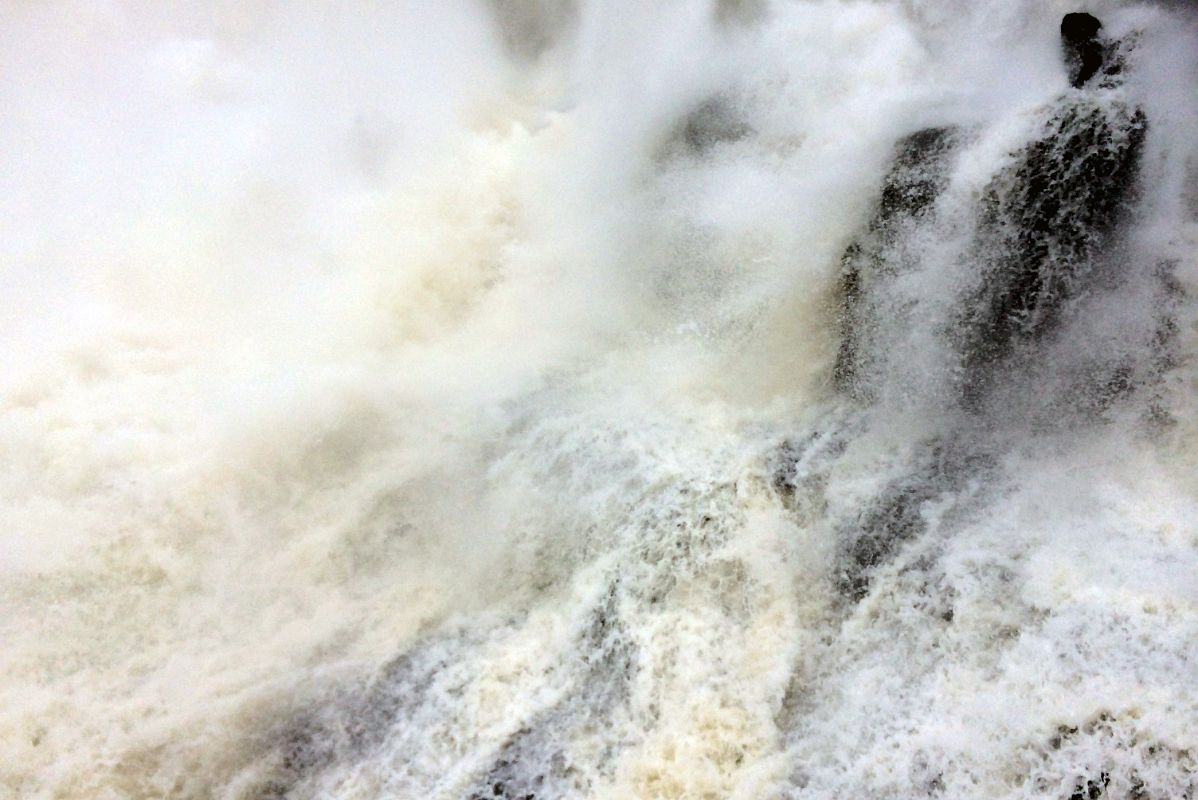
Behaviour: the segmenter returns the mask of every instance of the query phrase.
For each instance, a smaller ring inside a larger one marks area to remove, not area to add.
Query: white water
[[[1095,422],[1002,425],[989,467],[924,504],[928,528],[879,568],[860,603],[837,593],[837,533],[946,429],[931,325],[901,342],[913,353],[880,406],[862,416],[828,384],[838,339],[835,299],[841,252],[864,223],[898,138],[928,125],[965,122],[982,132],[958,165],[950,195],[966,202],[1031,136],[1038,114],[1068,88],[1056,28],[1069,2],[560,2],[161,5],[67,1],[0,4],[0,646],[0,795],[18,798],[457,798],[475,795],[612,798],[1065,797],[1106,773],[1110,797],[1192,797],[1198,760],[1198,507],[1194,292],[1198,292],[1198,23],[1185,6],[1089,2],[1113,36],[1140,30],[1136,69],[1123,90],[1151,119],[1128,263],[1171,261],[1184,293],[1174,310],[1179,358],[1157,390],[1173,424],[1151,427],[1135,396]],[[694,153],[679,134],[686,115],[718,94],[745,134]],[[1128,295],[1094,301],[1096,341],[1139,330],[1150,298],[1133,279]],[[799,468],[797,492],[779,489],[779,448],[815,435],[844,437],[843,453]],[[914,293],[951,297],[931,269]]]

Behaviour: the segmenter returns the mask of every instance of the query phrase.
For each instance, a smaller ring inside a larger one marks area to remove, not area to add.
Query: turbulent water
[[[1198,10],[1184,3],[1033,0],[759,0],[146,3],[0,2],[0,796],[16,798],[507,798],[1195,798],[1198,786]],[[1077,10],[1101,19],[1102,68],[1092,77],[1061,40],[1062,15]]]

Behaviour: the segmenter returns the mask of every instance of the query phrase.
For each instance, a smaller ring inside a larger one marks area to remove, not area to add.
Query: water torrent
[[[1190,4],[1133,0],[664,0],[453,0],[432,4],[217,2],[184,6],[60,1],[0,4],[1,151],[0,436],[0,798],[120,798],[553,800],[557,798],[1196,798],[1198,790],[1198,10]]]

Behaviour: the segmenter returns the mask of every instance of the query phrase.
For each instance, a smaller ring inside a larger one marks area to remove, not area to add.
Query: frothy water
[[[746,0],[610,4],[586,0],[168,6],[66,1],[0,6],[0,279],[0,557],[0,796],[31,798],[1180,798],[1198,793],[1198,437],[1194,359],[1198,352],[1198,17],[1188,5],[1129,2]],[[1074,87],[1059,24],[1073,10],[1100,17],[1103,70]]]

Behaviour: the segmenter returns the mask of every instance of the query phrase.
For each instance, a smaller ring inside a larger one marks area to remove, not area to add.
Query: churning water
[[[57,1],[0,3],[0,603],[0,795],[16,798],[714,798],[1183,798],[1198,792],[1198,15],[1189,5],[1101,0],[756,0],[149,3]],[[1103,26],[1062,44],[1063,14],[1089,11]]]

